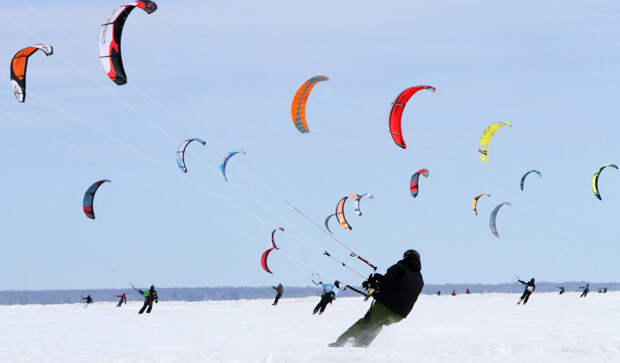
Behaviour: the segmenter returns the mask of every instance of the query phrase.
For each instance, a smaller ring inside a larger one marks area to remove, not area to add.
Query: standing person
[[[528,301],[531,294],[535,289],[535,280],[536,279],[532,278],[529,282],[521,281],[523,280],[518,280],[518,282],[525,286],[525,287],[524,291],[517,304],[517,305],[521,304],[522,301],[524,306]]]
[[[144,297],[144,303],[143,307],[139,310],[138,314],[142,314],[146,310],[147,314],[151,312],[153,306],[153,302],[158,303],[158,296],[154,286],[155,285],[151,285],[150,289],[146,291],[140,290],[137,291],[142,294]]]
[[[589,292],[590,288],[589,290],[589,284],[585,284],[587,285],[584,287],[580,287],[578,288],[583,289],[582,294],[579,296],[582,298],[586,297]]]
[[[451,295],[452,296],[457,296],[456,290],[454,289],[453,288]]]
[[[121,298],[116,306],[117,308],[121,306],[124,302],[126,304],[127,302],[126,297],[126,293],[122,293],[122,295],[118,295],[115,297]]]
[[[277,286],[273,286],[271,287],[277,291],[275,298],[275,299],[272,305],[277,305],[278,302],[281,297],[282,297],[283,293],[283,286],[280,282]]]
[[[436,293],[437,296],[440,296],[441,295],[441,291],[439,289]]]
[[[89,304],[92,304],[93,302],[93,300],[91,296],[89,295],[86,296],[88,297],[81,297],[82,300],[86,300],[85,301],[87,305]]]
[[[371,288],[375,290],[373,294],[374,300],[368,312],[339,337],[336,342],[329,344],[330,347],[343,347],[350,339],[354,339],[353,345],[357,347],[365,347],[372,343],[383,327],[400,321],[408,316],[422,290],[424,283],[421,271],[420,255],[416,250],[410,249],[405,252],[403,258],[388,269],[385,275],[375,273],[361,285],[367,289]]]
[[[340,285],[338,279],[332,284],[319,282],[320,285],[322,285],[322,289],[321,299],[315,307],[313,311],[313,315],[318,312],[320,316],[325,311],[327,304],[331,304],[336,298],[339,292]]]
[[[608,292],[608,288],[606,286],[605,288],[604,286],[603,291],[604,294]]]
[[[466,294],[470,294],[470,290],[468,287],[466,290]]]
[[[565,287],[563,286],[559,286],[561,287],[557,287],[560,289],[559,294],[560,295],[564,294],[565,292]]]

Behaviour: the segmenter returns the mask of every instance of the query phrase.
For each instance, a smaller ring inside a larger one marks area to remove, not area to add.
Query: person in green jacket
[[[143,307],[139,310],[138,314],[142,314],[146,311],[148,313],[150,313],[153,307],[153,302],[158,303],[158,296],[156,291],[154,285],[151,285],[150,289],[145,291],[141,290],[138,290],[139,294],[140,292],[144,297],[144,303]]]
[[[366,289],[375,289],[371,296],[375,298],[368,312],[339,337],[336,342],[329,344],[330,347],[343,347],[349,340],[353,339],[353,347],[367,347],[376,337],[384,326],[399,322],[408,316],[422,290],[424,283],[421,271],[420,254],[414,250],[407,250],[404,254],[403,259],[388,269],[385,275],[373,274],[361,285]]]

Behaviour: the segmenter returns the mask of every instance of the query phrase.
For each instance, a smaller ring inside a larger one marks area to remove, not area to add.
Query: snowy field
[[[369,348],[327,348],[328,344],[365,312],[369,305],[358,298],[341,298],[329,307],[323,316],[312,316],[311,311],[318,298],[283,299],[278,306],[271,306],[271,301],[257,300],[204,302],[159,302],[151,315],[137,315],[140,304],[133,302],[117,310],[112,303],[97,303],[84,309],[83,305],[54,305],[0,306],[0,362],[521,362],[620,362],[620,292],[611,292],[605,295],[594,293],[581,300],[575,292],[561,295],[546,293],[534,294],[527,306],[516,306],[517,294],[501,294],[442,296],[422,296],[408,319],[385,329]]]

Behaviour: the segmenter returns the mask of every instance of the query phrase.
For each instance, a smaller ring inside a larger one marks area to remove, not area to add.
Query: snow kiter
[[[87,190],[84,195],[83,200],[83,211],[87,217],[94,220],[95,216],[93,206],[94,198],[95,194],[101,185],[106,182],[111,182],[111,180],[105,179],[96,182],[91,185]]]
[[[306,117],[306,104],[309,96],[315,85],[319,82],[330,80],[327,76],[318,75],[311,78],[302,84],[302,85],[297,91],[292,102],[291,109],[291,113],[294,124],[300,133],[310,133]]]
[[[608,167],[612,167],[618,170],[618,166],[614,164],[605,164],[597,170],[594,174],[592,181],[592,189],[595,196],[600,200],[602,200],[598,187],[598,182],[600,175],[600,174],[604,169]]]
[[[177,158],[177,163],[179,168],[185,173],[187,173],[187,169],[184,158],[186,149],[189,144],[194,141],[198,142],[204,146],[205,144],[206,146],[206,141],[203,140],[199,138],[192,138],[190,139],[186,139],[178,148],[176,152]]]
[[[51,45],[41,44],[35,45],[22,49],[15,54],[11,61],[10,68],[10,73],[11,85],[17,101],[21,103],[25,102],[26,92],[26,74],[29,57],[40,49],[47,57],[53,54],[53,48]]]
[[[404,139],[401,126],[404,109],[407,103],[414,94],[421,90],[428,89],[435,93],[436,89],[433,87],[428,85],[422,85],[418,86],[412,87],[406,89],[400,93],[393,103],[392,106],[389,117],[389,130],[393,140],[397,145],[403,149],[406,149],[406,145]]]
[[[101,30],[99,44],[99,57],[106,73],[111,80],[119,86],[127,83],[127,78],[122,59],[121,50],[121,40],[123,29],[127,18],[134,8],[139,8],[150,14],[157,10],[157,6],[155,2],[146,0],[134,1],[122,6],[114,11],[105,19]]]

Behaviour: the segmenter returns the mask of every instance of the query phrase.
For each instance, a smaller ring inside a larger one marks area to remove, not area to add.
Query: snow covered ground
[[[581,300],[575,292],[565,294],[535,293],[527,306],[516,306],[517,294],[498,294],[446,296],[422,296],[408,319],[385,329],[369,348],[327,348],[328,344],[365,312],[369,305],[358,298],[341,298],[329,307],[323,316],[312,316],[311,311],[318,298],[283,299],[278,306],[271,306],[271,301],[256,300],[199,302],[160,302],[150,315],[136,315],[139,306],[135,301],[116,310],[113,303],[97,303],[84,309],[83,305],[56,305],[0,306],[0,362],[425,362],[620,362],[620,292],[611,292],[604,295],[595,292]]]

